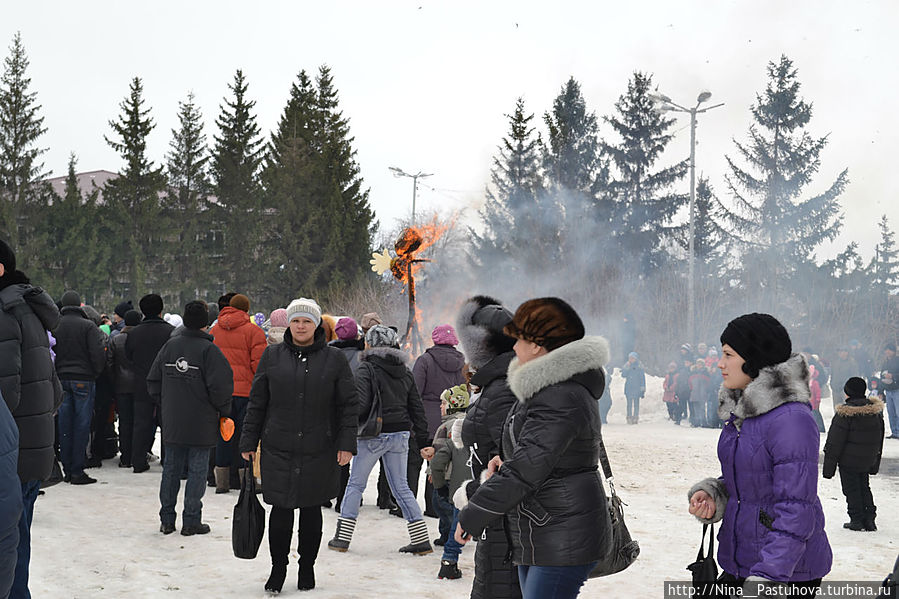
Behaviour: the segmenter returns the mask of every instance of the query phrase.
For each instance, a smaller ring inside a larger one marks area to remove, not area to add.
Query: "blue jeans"
[[[586,580],[589,573],[597,562],[584,565],[572,566],[517,566],[518,573],[522,594],[522,599],[572,599],[578,596],[580,588]]]
[[[159,514],[162,523],[174,525],[176,517],[175,509],[180,488],[180,476],[186,465],[188,473],[184,496],[184,508],[182,514],[182,526],[198,526],[201,522],[202,500],[206,487],[206,478],[211,448],[166,445],[160,488],[160,500],[161,506]]]
[[[433,489],[432,504],[439,517],[439,524],[438,526],[440,537],[445,543],[447,539],[453,536],[454,531],[451,527],[454,515],[453,513],[454,507],[450,499],[446,499],[439,495],[437,489]]]
[[[891,432],[891,436],[899,437],[899,390],[885,390],[885,400]]]
[[[366,486],[369,475],[375,464],[382,459],[390,489],[406,520],[412,522],[422,519],[422,512],[408,485],[407,476],[407,459],[410,434],[408,430],[403,432],[383,433],[373,439],[358,439],[357,444],[357,454],[353,459],[350,471],[350,476],[341,506],[341,517],[355,520],[358,515],[363,492]]]
[[[83,474],[87,447],[89,442],[95,391],[95,385],[94,381],[62,380],[63,400],[58,410],[58,417],[60,456],[65,475],[78,476]]]
[[[457,562],[462,550],[462,546],[455,539],[454,533],[458,523],[458,518],[459,510],[453,507],[453,514],[450,529],[452,531],[445,542],[442,559],[453,562]]]
[[[19,521],[19,542],[17,548],[17,560],[15,570],[15,577],[9,597],[11,599],[30,599],[31,595],[28,588],[30,557],[31,553],[30,548],[31,535],[30,530],[33,518],[35,502],[40,488],[40,480],[33,480],[26,482],[22,482],[23,511]]]

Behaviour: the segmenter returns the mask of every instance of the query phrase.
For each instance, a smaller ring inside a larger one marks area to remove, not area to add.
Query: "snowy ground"
[[[237,494],[216,495],[210,490],[204,498],[204,519],[213,529],[208,536],[161,535],[158,531],[158,488],[161,468],[155,463],[149,472],[136,475],[108,460],[103,467],[89,472],[101,482],[83,488],[59,483],[38,499],[33,527],[32,592],[35,597],[72,598],[111,597],[266,597],[262,588],[270,566],[265,538],[256,560],[238,560],[231,555],[230,517]],[[628,527],[643,549],[639,560],[626,571],[608,578],[588,581],[580,596],[590,598],[661,597],[663,580],[686,580],[685,566],[695,558],[701,527],[687,512],[686,490],[697,478],[717,474],[715,448],[718,431],[677,426],[667,420],[661,397],[661,379],[649,379],[648,397],[642,403],[640,425],[626,426],[621,378],[615,376],[612,388],[614,402],[609,423],[603,430],[619,493],[627,504]],[[460,563],[464,578],[454,581],[436,580],[440,553],[419,557],[396,554],[397,548],[408,542],[404,521],[376,508],[373,480],[366,492],[351,551],[342,555],[323,548],[316,566],[317,584],[313,596],[324,598],[385,597],[449,599],[468,598],[473,571],[473,546],[466,547]],[[835,554],[831,580],[883,580],[899,552],[899,440],[885,440],[884,473],[870,479],[879,512],[877,533],[854,533],[841,527],[847,516],[838,478],[820,481],[819,491],[826,515],[828,534]],[[334,510],[324,510],[324,542],[333,535],[336,516]],[[296,566],[293,558],[283,594],[296,594]],[[827,424],[833,414],[829,398],[822,403]],[[437,536],[437,520],[427,519],[432,538]]]

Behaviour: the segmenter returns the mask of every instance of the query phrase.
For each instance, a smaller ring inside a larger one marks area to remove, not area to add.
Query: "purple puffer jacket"
[[[718,561],[724,571],[740,577],[754,576],[776,581],[806,581],[821,578],[831,570],[832,554],[824,528],[824,514],[817,494],[819,433],[809,405],[808,368],[803,356],[794,355],[786,362],[762,370],[742,393],[722,388],[719,394],[719,416],[727,421],[719,439],[718,453],[723,475],[720,479],[706,479],[691,489],[691,493],[699,489],[708,491],[716,501],[716,514],[710,521],[723,519],[718,536]]]

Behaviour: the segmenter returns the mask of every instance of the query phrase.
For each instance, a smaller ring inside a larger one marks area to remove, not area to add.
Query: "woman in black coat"
[[[541,298],[527,301],[519,307],[505,332],[518,339],[514,347],[516,357],[510,364],[508,374],[509,386],[519,400],[510,410],[503,429],[501,455],[488,462],[487,478],[460,512],[456,540],[463,543],[505,515],[512,543],[512,560],[517,566],[523,599],[569,599],[577,596],[590,571],[609,549],[611,539],[605,494],[597,471],[601,436],[597,401],[605,386],[602,367],[609,359],[608,343],[600,337],[584,337],[584,326],[574,309],[559,298]]]
[[[327,346],[321,322],[321,310],[314,300],[302,298],[291,302],[287,309],[289,325],[282,343],[266,348],[255,373],[240,443],[243,459],[254,459],[257,443],[261,440],[261,463],[264,501],[272,506],[268,532],[272,566],[271,575],[264,587],[268,592],[280,592],[286,575],[295,508],[300,508],[298,539],[299,566],[298,589],[307,590],[315,587],[314,568],[322,536],[321,505],[338,494],[339,467],[348,464],[355,450],[357,411],[354,379],[347,360],[339,349]]]

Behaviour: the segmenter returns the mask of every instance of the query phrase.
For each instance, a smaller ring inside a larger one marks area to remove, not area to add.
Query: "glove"
[[[376,252],[372,253],[372,258],[370,261],[372,271],[380,275],[390,269],[392,259],[391,258],[387,250],[385,249],[380,253]]]

